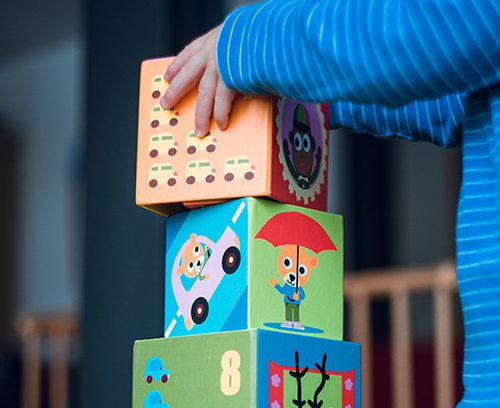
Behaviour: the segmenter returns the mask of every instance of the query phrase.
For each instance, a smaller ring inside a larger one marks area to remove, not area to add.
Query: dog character
[[[189,278],[202,280],[210,278],[208,274],[202,274],[204,266],[205,266],[211,254],[211,249],[206,245],[197,242],[197,235],[193,232],[190,236],[190,240],[188,245],[183,254],[181,264],[177,270],[178,276],[184,275]]]
[[[304,248],[293,245],[282,245],[278,260],[278,270],[284,283],[283,286],[279,284],[277,279],[271,278],[271,284],[278,292],[284,296],[285,310],[285,322],[280,326],[284,328],[292,328],[304,331],[304,327],[300,323],[300,304],[305,298],[304,287],[311,277],[313,269],[318,266],[318,260],[316,256],[309,256]]]

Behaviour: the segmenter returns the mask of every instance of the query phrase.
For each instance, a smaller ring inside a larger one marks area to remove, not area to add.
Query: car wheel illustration
[[[208,183],[212,183],[215,179],[216,178],[212,175],[208,175],[207,177],[206,175],[205,181]]]
[[[254,175],[254,173],[249,171],[250,172],[245,173],[244,177],[245,177],[246,180],[250,180],[253,179]]]
[[[152,97],[155,99],[159,98],[161,95],[160,91],[159,90],[155,90],[152,94]]]
[[[176,183],[176,179],[174,178],[170,178],[167,183],[170,186],[174,186]]]
[[[149,384],[151,384],[153,380],[152,376],[150,375],[149,374],[146,378],[146,382]]]
[[[222,258],[222,268],[226,274],[233,274],[238,268],[240,264],[241,258],[240,250],[237,247],[233,246],[226,249]]]
[[[163,376],[162,374],[161,380],[164,384],[165,383],[168,381],[168,377],[165,373]]]
[[[191,317],[194,323],[199,325],[200,324],[201,324],[207,319],[209,311],[209,305],[206,299],[202,297],[198,297],[195,301],[192,306],[191,311]]]
[[[206,148],[207,152],[210,153],[214,152],[216,148],[217,147],[213,144],[209,144]]]
[[[194,146],[189,146],[187,149],[187,153],[190,154],[194,154],[196,151],[196,147]]]
[[[149,185],[151,188],[155,188],[158,184],[158,181],[155,179],[153,179],[149,181]]]
[[[231,173],[227,173],[224,177],[225,180],[229,182],[233,180],[234,179],[234,175]]]
[[[176,118],[172,118],[171,120],[170,118],[169,125],[172,126],[176,126],[178,123],[178,119]]]
[[[190,185],[194,183],[195,182],[195,178],[194,176],[190,176],[186,179],[186,183]]]
[[[175,148],[171,148],[168,150],[168,154],[171,156],[173,156],[177,153],[177,149]]]
[[[156,158],[158,155],[158,150],[154,149],[150,151],[150,157],[152,158]]]
[[[151,123],[151,127],[153,128],[157,128],[159,125],[159,121],[157,120],[153,120]]]

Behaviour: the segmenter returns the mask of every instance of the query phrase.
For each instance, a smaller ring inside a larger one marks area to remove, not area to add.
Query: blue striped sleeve
[[[428,141],[443,147],[454,147],[462,145],[462,128],[464,117],[465,94],[452,94],[433,100],[426,100],[414,102],[395,109],[387,108],[379,105],[371,104],[363,105],[346,102],[335,102],[330,104],[330,128],[346,128],[356,132],[368,133],[380,138],[401,138],[414,141]]]
[[[233,89],[249,93],[272,93],[307,101],[348,101],[363,104],[380,104],[393,107],[402,106],[419,99],[430,100],[461,92],[469,92],[484,88],[500,81],[500,2],[492,0],[273,0],[239,8],[227,17],[220,34],[217,50],[218,66],[224,82]]]

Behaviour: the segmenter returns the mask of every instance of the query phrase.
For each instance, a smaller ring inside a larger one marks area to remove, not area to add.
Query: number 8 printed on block
[[[234,350],[230,350],[225,352],[222,356],[221,361],[221,365],[222,371],[220,379],[220,385],[221,391],[224,395],[229,396],[234,396],[239,392],[241,383],[240,371],[239,370],[241,362],[240,354]]]

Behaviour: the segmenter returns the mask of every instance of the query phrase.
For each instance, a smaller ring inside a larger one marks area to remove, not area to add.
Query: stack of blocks
[[[137,204],[168,217],[166,227],[165,338],[136,341],[134,352],[133,407],[212,408],[303,408],[359,408],[361,404],[360,346],[343,340],[343,217],[326,212],[327,191],[328,113],[327,106],[303,103],[278,97],[244,96],[235,101],[229,128],[222,134],[214,125],[204,138],[193,137],[196,92],[192,91],[172,110],[163,110],[158,102],[169,85],[162,78],[171,60],[167,58],[142,62],[140,91],[137,172]]]

